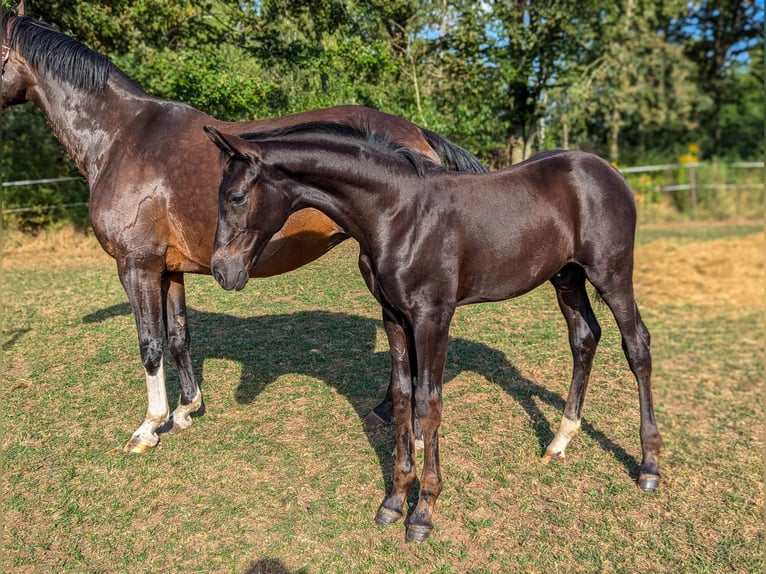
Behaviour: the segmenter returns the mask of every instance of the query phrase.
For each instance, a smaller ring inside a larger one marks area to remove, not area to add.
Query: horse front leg
[[[189,428],[192,424],[191,414],[199,409],[202,405],[202,394],[194,374],[190,351],[190,337],[187,320],[185,297],[184,277],[182,273],[166,273],[163,277],[162,284],[164,321],[169,347],[177,366],[181,385],[181,395],[180,402],[171,415],[171,425],[168,432],[173,433]]]
[[[424,447],[423,460],[418,503],[407,524],[406,541],[420,543],[427,539],[433,529],[433,517],[436,501],[442,489],[439,450],[439,438],[438,434],[442,415],[442,390],[448,343],[449,326],[454,310],[436,309],[427,316],[417,320],[413,319],[413,325],[418,371],[417,383],[414,394],[415,413],[421,425]]]
[[[552,461],[565,458],[565,449],[581,427],[582,409],[595,354],[601,334],[601,329],[591,307],[586,290],[584,270],[579,266],[568,265],[550,280],[556,290],[558,304],[567,324],[570,348],[573,356],[573,370],[570,388],[559,428],[556,434],[543,455],[542,462],[546,464]]]
[[[143,268],[123,262],[118,264],[118,271],[120,279],[127,294],[136,320],[141,360],[145,370],[148,402],[145,420],[134,433],[124,448],[125,452],[142,453],[155,446],[160,441],[156,430],[169,420],[169,408],[167,398],[163,360],[162,272]]]

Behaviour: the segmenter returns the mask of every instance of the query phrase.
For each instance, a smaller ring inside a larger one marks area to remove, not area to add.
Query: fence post
[[[689,179],[691,199],[692,217],[695,220],[697,216],[697,197],[696,174],[696,163],[692,163],[688,165],[689,173]]]
[[[692,214],[692,218],[696,220],[697,212],[697,196],[696,173],[696,168],[698,164],[699,145],[695,143],[689,143],[687,154],[682,155],[678,160],[682,167],[686,167],[689,171],[689,185]]]

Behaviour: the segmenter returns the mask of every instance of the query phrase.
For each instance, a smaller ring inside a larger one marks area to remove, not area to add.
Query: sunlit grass
[[[379,530],[372,519],[392,477],[392,429],[366,429],[362,419],[383,395],[390,365],[379,312],[356,269],[356,247],[349,241],[318,262],[285,276],[254,281],[241,293],[223,292],[209,276],[187,278],[195,369],[202,382],[206,411],[184,435],[164,435],[158,448],[144,456],[125,456],[120,448],[144,417],[146,398],[133,321],[112,263],[90,238],[76,245],[8,253],[3,278],[3,543],[5,572],[270,572],[274,573],[357,572],[760,572],[763,568],[762,398],[763,298],[748,307],[703,307],[673,299],[641,308],[653,335],[654,391],[658,421],[665,442],[660,465],[664,480],[656,493],[644,494],[634,485],[640,456],[636,386],[621,351],[619,335],[603,304],[595,308],[604,330],[585,407],[585,422],[564,463],[543,467],[538,460],[557,426],[569,382],[571,362],[564,324],[548,285],[514,301],[461,308],[454,319],[446,376],[441,462],[446,485],[437,505],[435,532],[423,546],[406,546],[401,525]],[[754,233],[759,227],[732,225],[711,231],[695,225],[638,231],[650,255],[652,240],[705,243]],[[178,377],[168,364],[170,395],[178,397]],[[637,284],[654,279],[638,275]]]

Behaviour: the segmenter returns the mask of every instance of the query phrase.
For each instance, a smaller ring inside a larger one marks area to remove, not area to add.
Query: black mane
[[[432,172],[443,171],[443,167],[421,154],[394,141],[386,135],[372,129],[368,126],[358,127],[331,121],[318,121],[299,124],[273,130],[239,134],[242,139],[254,142],[274,140],[287,138],[292,139],[323,137],[331,141],[345,140],[365,144],[376,150],[405,160],[410,163],[420,177]]]
[[[27,17],[17,17],[13,23],[10,36],[10,47],[21,55],[34,69],[43,74],[63,80],[77,88],[92,92],[102,92],[113,66],[107,57],[94,51],[59,31],[49,26]],[[7,29],[6,24],[12,13],[3,11],[3,29]]]

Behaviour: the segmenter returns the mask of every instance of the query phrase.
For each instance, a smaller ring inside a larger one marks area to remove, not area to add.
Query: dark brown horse
[[[632,192],[620,174],[605,161],[583,152],[552,152],[502,171],[482,175],[452,174],[406,150],[364,137],[344,125],[313,124],[239,138],[207,128],[210,137],[224,153],[226,168],[219,190],[219,221],[212,264],[214,275],[225,289],[241,289],[273,236],[294,211],[312,206],[338,222],[360,245],[359,265],[368,287],[381,305],[391,351],[393,404],[397,430],[393,488],[378,510],[376,521],[383,526],[403,517],[403,504],[416,477],[414,447],[414,414],[423,429],[424,453],[419,500],[407,526],[407,540],[422,541],[431,533],[434,504],[442,488],[438,435],[442,409],[442,385],[450,324],[456,306],[519,296],[550,280],[568,327],[574,367],[571,385],[560,427],[544,456],[545,462],[563,456],[567,445],[580,426],[583,401],[600,332],[586,292],[586,278],[610,307],[621,333],[624,351],[638,383],[641,419],[640,434],[643,455],[638,482],[643,491],[655,490],[660,479],[658,465],[661,441],[654,417],[650,386],[651,363],[648,334],[635,303],[632,279],[636,211]]]
[[[43,23],[25,16],[21,4],[15,12],[2,11],[2,107],[30,101],[38,106],[90,185],[90,218],[97,239],[114,260],[136,319],[141,357],[146,373],[148,404],[146,418],[125,446],[125,451],[142,452],[158,443],[158,428],[180,430],[192,425],[190,415],[202,405],[202,396],[193,371],[186,314],[184,273],[209,274],[217,214],[216,191],[222,173],[216,152],[202,132],[205,124],[236,132],[270,129],[313,120],[333,120],[357,126],[373,126],[399,143],[438,161],[441,153],[451,169],[484,170],[471,155],[441,137],[400,118],[362,107],[344,106],[274,119],[237,124],[219,121],[187,105],[150,96],[104,57]],[[311,209],[292,215],[272,237],[257,264],[249,269],[251,277],[263,277],[288,272],[317,258],[348,237],[342,228],[322,213]],[[165,335],[178,368],[182,390],[179,406],[170,415],[165,385],[163,362],[163,339]],[[383,415],[388,409],[385,404],[378,409]]]

